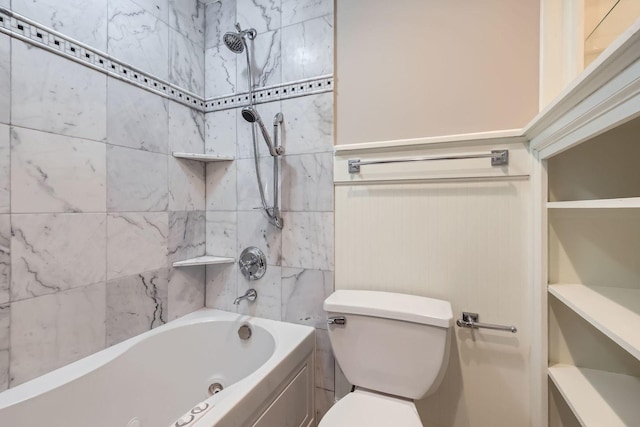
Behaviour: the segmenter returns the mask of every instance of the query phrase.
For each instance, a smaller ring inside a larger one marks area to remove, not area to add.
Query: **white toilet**
[[[349,382],[355,386],[355,391],[350,393],[335,404],[320,421],[319,427],[421,427],[422,425],[413,401],[433,393],[439,386],[447,367],[450,343],[450,330],[453,319],[451,305],[446,301],[410,295],[371,291],[340,290],[335,292],[324,301],[324,308],[328,315],[329,335],[334,355]]]

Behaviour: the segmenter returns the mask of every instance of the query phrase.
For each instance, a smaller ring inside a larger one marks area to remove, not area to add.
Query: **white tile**
[[[12,39],[12,77],[11,81],[12,95],[12,125],[21,126],[66,135],[101,141],[106,141],[106,75],[69,60],[14,39]]]
[[[248,247],[257,247],[264,252],[269,265],[280,265],[282,256],[282,231],[269,223],[265,215],[260,211],[237,211],[237,219],[238,251],[240,252]]]
[[[132,1],[141,7],[152,15],[161,20],[165,23],[169,23],[169,0],[134,0]],[[121,0],[108,0],[110,5],[123,1]],[[123,0],[128,1],[130,0]]]
[[[55,30],[65,35],[104,52],[107,47],[107,0],[76,0],[65,2],[57,0],[24,0],[13,2],[13,11]]]
[[[116,58],[155,76],[163,80],[168,80],[169,74],[168,64],[169,28],[167,24],[156,17],[143,8],[128,0],[109,0],[108,47],[108,53]],[[158,16],[163,15],[168,17],[168,13],[160,11]],[[166,1],[162,1],[162,6],[166,7]],[[154,6],[147,6],[153,10]]]
[[[282,110],[284,118],[284,126],[286,130],[283,139],[283,144],[286,155],[315,153],[320,152],[333,152],[333,93],[325,93],[317,95],[306,96],[282,101]]]
[[[280,0],[236,0],[237,13],[237,19],[243,29],[255,28],[259,34],[271,30],[280,29],[281,23],[280,17],[281,13]]]
[[[282,237],[282,266],[333,271],[333,238],[334,232],[332,212],[312,213],[293,212],[284,214],[284,227]]]
[[[11,198],[10,185],[10,127],[6,125],[0,124],[0,213],[10,213],[10,199]]]
[[[258,145],[258,152],[260,157],[270,157],[268,146],[257,124],[252,124],[246,121],[242,116],[241,109],[235,109],[237,126],[237,158],[254,158],[254,144],[253,140],[252,127],[254,127]],[[271,138],[273,138],[273,121],[276,114],[282,111],[282,105],[280,101],[258,104],[255,108],[262,119]],[[286,134],[283,134],[283,127],[279,127],[279,137],[282,144],[285,141],[281,138],[286,138]]]
[[[109,144],[121,146],[159,153],[167,153],[168,147],[168,100],[145,90],[110,77],[108,83],[108,106],[107,110],[108,140]]]
[[[294,81],[333,73],[333,21],[332,14],[287,27],[282,29],[282,81]]]
[[[11,222],[12,229],[11,248],[11,293],[13,301],[49,294],[100,282],[105,281],[106,239],[106,214],[58,214],[12,215]]]
[[[122,214],[108,214],[107,278],[111,279],[158,269],[167,266],[168,213],[124,213]]]
[[[316,18],[333,13],[333,0],[282,0],[282,27]]]
[[[231,312],[236,312],[238,307],[232,303],[238,294],[237,289],[238,289],[237,282],[238,268],[236,264],[224,264],[222,265],[212,265],[206,266],[206,306],[209,307]]]
[[[187,268],[178,268],[170,269],[169,274],[168,297],[168,320],[170,321],[202,308],[204,307],[205,301],[205,276],[206,266],[195,266]]]
[[[336,360],[335,367],[335,378],[334,383],[335,387],[335,395],[337,399],[340,399],[348,394],[351,390],[352,386],[349,382],[341,369],[339,365]]]
[[[11,0],[0,0],[0,6],[9,9],[11,8]]]
[[[106,344],[109,346],[167,323],[168,288],[168,269],[160,269],[131,276],[108,281],[106,289]]]
[[[232,32],[236,31],[234,26],[236,22],[236,1],[217,1],[215,2],[207,3],[205,7],[205,47],[208,49],[219,44],[226,32]]]
[[[252,73],[253,83],[255,87],[263,87],[278,84],[282,82],[281,38],[281,31],[277,30],[259,34],[253,41],[248,41],[248,48],[251,55],[252,65]],[[237,62],[237,67],[236,88],[237,92],[248,91],[248,71],[245,57],[238,55]]]
[[[179,103],[171,101],[169,105],[169,142],[170,152],[204,153],[205,127],[205,114]]]
[[[202,162],[175,158],[170,156],[168,160],[169,209],[175,211],[181,211],[204,210],[206,189],[205,184],[205,164]]]
[[[238,306],[238,313],[275,320],[281,320],[281,267],[269,265],[265,274],[261,279],[249,281],[240,273],[237,274],[238,279],[237,296],[243,295],[251,288],[255,289],[257,293],[257,297],[255,301],[251,302],[247,300],[241,301]]]
[[[240,159],[235,162],[237,165],[237,190],[238,210],[253,211],[258,208],[262,209],[262,205],[256,175],[254,159]],[[270,157],[262,157],[259,162],[259,166],[261,171],[263,190],[268,206],[273,205],[273,159]]]
[[[11,204],[13,213],[65,212],[104,212],[106,208],[106,144],[88,140],[14,127],[11,132]]]
[[[9,380],[10,374],[9,370],[10,352],[10,305],[6,304],[4,305],[0,305],[0,392],[7,389],[9,386]]]
[[[100,283],[49,295],[13,302],[11,306],[11,353],[10,366],[12,387],[57,368],[87,356],[104,348],[105,342],[105,283]]]
[[[147,152],[114,146],[107,146],[107,210],[112,211],[163,211],[168,207],[167,155]]]
[[[220,111],[205,114],[205,126],[206,130],[205,143],[205,153],[236,157],[236,111],[232,109]]]
[[[287,211],[333,211],[333,155],[329,153],[316,153],[316,154],[284,156],[282,160],[282,184],[281,188],[282,198],[282,210]]]
[[[10,37],[4,34],[0,34],[0,94],[2,94],[0,97],[0,123],[8,124],[10,119],[10,103],[11,99],[10,95],[11,85],[10,75],[11,71]]]
[[[236,210],[236,162],[217,162],[209,163],[206,167],[206,209],[219,211],[223,210],[230,211]]]
[[[204,49],[205,19],[205,5],[201,2],[197,0],[192,1],[178,0],[169,0],[169,25]]]
[[[204,89],[205,83],[205,71],[204,48],[190,40],[186,37],[175,30],[169,29],[169,81],[174,84],[184,89],[202,97],[205,93]]]
[[[335,379],[334,368],[335,362],[328,333],[326,330],[317,329],[315,334],[316,340],[315,379],[315,386],[322,389],[329,390],[334,390]]]
[[[212,255],[237,258],[239,254],[237,250],[237,213],[234,211],[206,211],[206,252]]]
[[[324,300],[332,293],[334,288],[333,273],[329,271],[311,270],[283,267],[282,272],[282,320],[289,322],[311,326],[321,329],[327,329],[326,321],[327,317],[323,307]]]
[[[242,67],[246,67],[246,61],[243,56],[239,56],[231,51],[221,42],[205,50],[205,70],[211,70],[205,73],[205,97],[209,98],[236,93],[237,83],[237,61],[241,60]]]
[[[321,421],[324,416],[333,405],[334,403],[334,392],[329,390],[325,390],[320,388],[315,388],[315,399],[316,419],[318,423]]]
[[[10,252],[11,232],[11,226],[10,215],[0,215],[0,305],[9,302],[10,298],[11,266]]]
[[[205,211],[183,212],[169,212],[168,260],[171,262],[194,258],[205,254]]]

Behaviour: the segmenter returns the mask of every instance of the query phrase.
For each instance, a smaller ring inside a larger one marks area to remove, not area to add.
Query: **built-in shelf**
[[[197,154],[193,153],[173,152],[173,157],[184,159],[197,161],[208,162],[218,162],[233,161],[235,157],[227,156],[223,156],[212,154]]]
[[[640,334],[638,330],[640,323],[640,289],[619,288],[619,287],[588,286],[577,284],[557,284],[548,286],[549,292],[608,337],[635,357],[640,359]],[[640,396],[640,392],[636,397]]]
[[[571,201],[549,202],[547,204],[547,208],[552,209],[613,209],[636,208],[640,208],[640,197],[633,197],[631,198],[603,199],[595,200],[583,200]]]
[[[640,394],[640,378],[632,376],[591,369],[581,368],[569,365],[557,364],[549,368],[549,376],[558,389],[577,418],[583,426],[603,426],[610,427],[638,425],[640,418],[640,406],[637,401]]]
[[[216,256],[208,255],[198,257],[181,261],[174,262],[172,267],[179,267],[194,266],[205,265],[226,264],[235,262],[234,258]]]

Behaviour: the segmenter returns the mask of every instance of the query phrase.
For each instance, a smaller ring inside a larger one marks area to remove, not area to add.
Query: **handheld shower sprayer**
[[[277,135],[278,135],[277,131],[278,125],[282,123],[283,118],[282,113],[278,113],[274,118],[273,127],[274,125],[274,136],[273,141],[270,136],[257,110],[252,106],[247,106],[242,109],[242,115],[245,120],[250,123],[257,123],[268,147],[270,154],[274,157],[284,154],[284,148],[278,145]]]
[[[246,40],[254,40],[257,35],[256,29],[251,28],[243,31],[240,24],[235,23],[236,32],[226,32],[223,37],[223,42],[231,52],[238,54],[245,52],[247,63],[247,73],[249,97],[249,105],[244,107],[241,112],[244,119],[251,124],[255,167],[262,207],[270,223],[280,229],[283,229],[283,221],[279,209],[279,158],[284,152],[284,148],[278,145],[278,127],[283,123],[283,116],[280,112],[275,115],[273,122],[273,138],[271,138],[255,106],[253,91],[253,75],[250,55]],[[273,183],[273,205],[269,206],[266,200],[260,170],[258,148],[258,142],[256,134],[255,125],[259,128],[273,159],[274,178]]]

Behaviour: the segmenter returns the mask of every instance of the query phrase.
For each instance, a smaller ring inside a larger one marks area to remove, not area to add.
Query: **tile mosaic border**
[[[333,75],[322,76],[255,89],[253,96],[256,104],[304,96],[333,91]],[[210,112],[224,110],[246,105],[249,99],[249,93],[247,92],[233,94],[207,99],[205,103],[205,112]]]
[[[106,74],[112,77],[134,85],[202,112],[210,112],[240,107],[248,102],[248,92],[233,94],[207,99],[172,84],[134,67],[107,54],[75,40],[5,8],[0,7],[0,32]],[[333,91],[333,75],[328,75],[256,89],[254,93],[255,103],[261,103]]]

